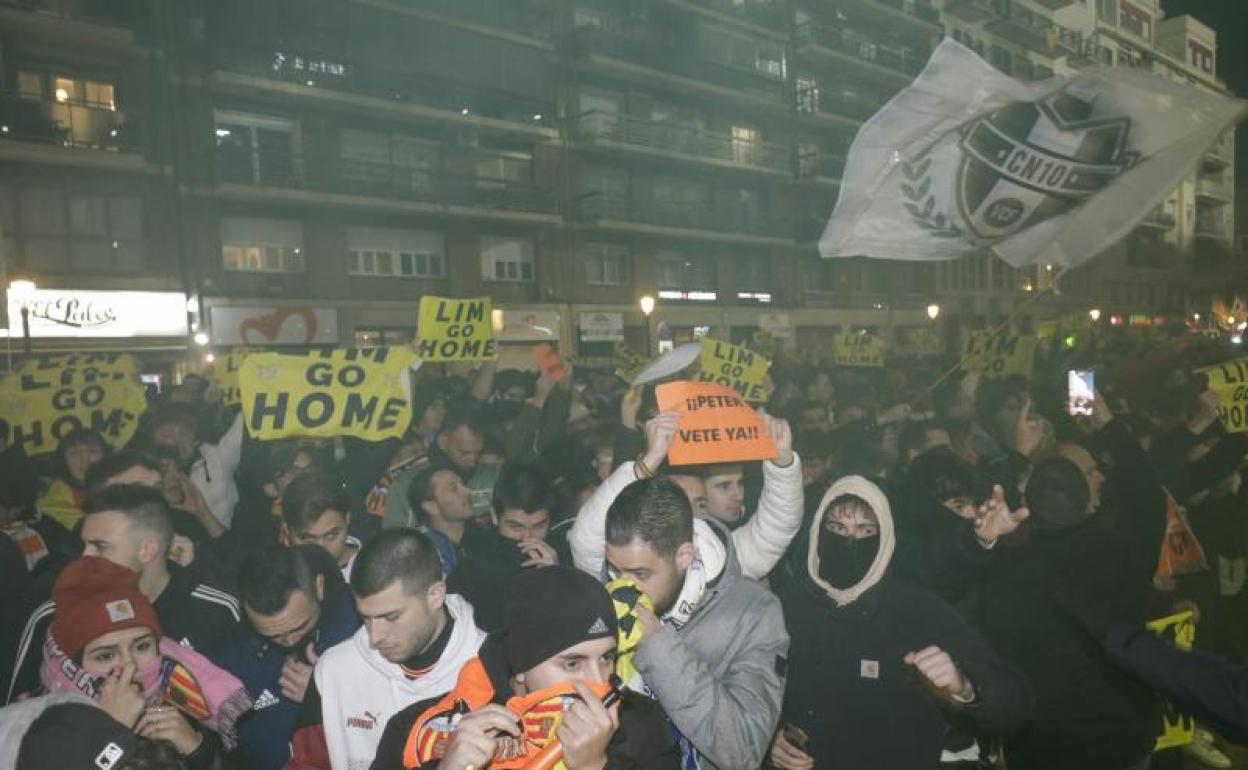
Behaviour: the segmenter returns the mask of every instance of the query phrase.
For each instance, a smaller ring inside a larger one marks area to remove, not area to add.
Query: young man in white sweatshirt
[[[412,703],[442,696],[452,688],[464,663],[476,656],[485,635],[475,624],[471,605],[458,596],[447,594],[437,550],[427,536],[411,529],[396,529],[383,531],[361,550],[353,565],[351,585],[363,625],[353,637],[328,650],[318,661],[292,737],[292,756],[286,770],[366,770],[372,762],[383,731],[390,717]]]

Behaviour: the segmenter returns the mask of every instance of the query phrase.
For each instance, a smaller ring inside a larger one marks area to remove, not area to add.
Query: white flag
[[[1190,87],[1135,68],[1101,68],[1029,84],[1005,76],[961,44],[946,37],[913,84],[899,93],[860,129],[850,149],[838,201],[818,245],[824,258],[860,256],[904,260],[944,260],[989,248],[1013,266],[1041,263],[1069,266],[1081,264],[1130,233],[1194,168],[1201,156],[1244,112],[1244,102]]]

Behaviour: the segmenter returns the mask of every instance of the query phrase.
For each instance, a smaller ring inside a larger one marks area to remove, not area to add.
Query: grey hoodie
[[[730,533],[717,522],[703,519],[724,547],[726,557],[719,575],[709,575],[706,589],[690,620],[679,631],[667,626],[653,636],[644,639],[634,660],[638,671],[682,736],[688,739],[701,757],[701,767],[716,770],[753,770],[762,764],[777,724],[783,700],[789,640],[779,600],[764,587],[742,576]]]

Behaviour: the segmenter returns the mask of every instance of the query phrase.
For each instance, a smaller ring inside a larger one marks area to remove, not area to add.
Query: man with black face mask
[[[242,680],[254,702],[251,715],[240,721],[239,748],[247,767],[257,770],[280,770],[290,757],[290,738],[316,662],[322,652],[352,636],[361,625],[351,596],[333,559],[319,545],[287,548],[273,545],[252,553],[242,566],[238,588],[249,626],[227,641],[215,661]]]
[[[773,766],[782,770],[808,770],[814,766],[852,769],[937,767],[945,736],[952,726],[963,720],[984,734],[1004,734],[1026,721],[1033,704],[1027,681],[934,593],[888,574],[896,541],[889,503],[877,485],[855,475],[838,480],[825,495],[807,533],[790,552],[789,578],[780,593],[791,636],[788,685],[780,724],[769,755]]]

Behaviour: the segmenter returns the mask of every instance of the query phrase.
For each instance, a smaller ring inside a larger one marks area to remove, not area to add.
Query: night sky
[[[1235,94],[1242,98],[1248,98],[1248,12],[1248,4],[1238,0],[1161,0],[1167,16],[1192,15],[1215,30],[1218,38],[1218,48],[1216,66],[1217,74]],[[1237,186],[1241,188],[1248,186],[1248,123],[1241,123],[1238,130],[1236,153],[1236,172]]]

